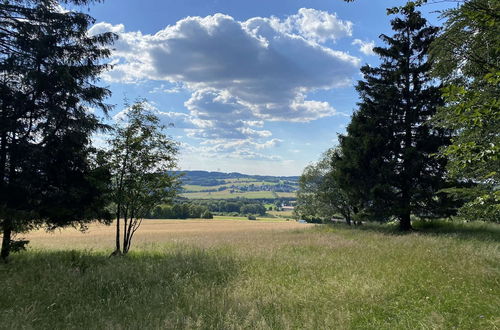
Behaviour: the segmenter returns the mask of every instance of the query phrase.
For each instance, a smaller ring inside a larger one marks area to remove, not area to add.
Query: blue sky
[[[317,160],[322,152],[336,144],[338,133],[343,133],[357,101],[354,83],[361,78],[358,68],[365,63],[374,65],[379,62],[370,49],[375,45],[382,45],[377,37],[382,33],[391,34],[386,7],[400,5],[403,1],[359,0],[349,4],[339,0],[298,0],[276,1],[198,0],[166,1],[107,0],[91,7],[88,12],[97,20],[90,33],[113,31],[119,35],[112,58],[114,69],[104,74],[101,81],[114,92],[108,103],[116,105],[110,116],[117,120],[124,111],[124,99],[147,98],[149,106],[165,124],[174,123],[166,132],[180,143],[179,168],[185,170],[202,170],[272,175],[299,175],[306,165]],[[436,10],[447,4],[430,4],[423,8],[424,15],[438,25]],[[106,138],[98,135],[96,141]]]

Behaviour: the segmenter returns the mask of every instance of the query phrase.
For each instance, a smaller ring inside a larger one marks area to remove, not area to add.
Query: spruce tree
[[[91,134],[103,127],[88,107],[99,108],[107,112],[108,106],[102,102],[110,91],[96,85],[99,75],[108,66],[101,61],[111,53],[107,47],[116,37],[109,33],[89,37],[87,31],[94,20],[86,14],[63,10],[58,0],[7,0],[0,3],[0,213],[0,227],[3,236],[1,256],[4,260],[9,256],[15,233],[24,231],[43,223],[50,228],[65,225],[86,222],[107,215],[103,211],[105,203],[106,181],[109,177],[104,170],[92,162]],[[92,1],[79,0],[69,1],[78,4],[84,4]]]
[[[365,216],[371,219],[385,221],[394,218],[399,219],[402,231],[411,229],[410,214],[426,217],[444,215],[448,210],[443,208],[443,196],[436,195],[445,185],[445,160],[433,156],[442,146],[449,143],[449,132],[443,129],[435,128],[427,123],[442,103],[439,87],[435,85],[429,74],[431,66],[427,55],[429,47],[439,29],[427,25],[426,21],[413,6],[407,6],[401,11],[401,15],[391,21],[392,28],[395,32],[394,36],[381,35],[381,39],[389,46],[385,48],[377,47],[373,49],[381,58],[381,64],[377,67],[365,65],[361,70],[365,78],[356,87],[360,97],[360,101],[345,134],[339,138],[342,153],[337,162],[337,179],[341,187],[347,194],[359,216]]]

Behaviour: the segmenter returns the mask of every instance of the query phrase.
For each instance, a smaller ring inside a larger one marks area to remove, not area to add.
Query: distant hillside
[[[272,176],[248,175],[234,172],[230,173],[201,171],[181,171],[176,174],[183,174],[182,179],[184,190],[182,196],[193,199],[224,199],[240,197],[258,199],[294,198],[298,187],[298,176]]]

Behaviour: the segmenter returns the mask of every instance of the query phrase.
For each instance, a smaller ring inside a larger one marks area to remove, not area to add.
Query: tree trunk
[[[351,215],[347,213],[345,213],[344,216],[345,219],[347,224],[350,226],[352,225]]]
[[[3,236],[1,249],[0,256],[3,261],[6,262],[10,254],[11,245],[12,231],[12,220],[8,219],[4,219],[3,224]]]
[[[411,225],[410,214],[409,209],[407,212],[400,217],[400,230],[403,231],[409,231],[413,229]]]
[[[129,214],[128,205],[124,212],[123,231],[123,242],[122,253],[125,254],[129,251],[127,251],[128,239],[128,228]]]
[[[116,214],[116,237],[115,241],[116,245],[115,246],[115,250],[112,255],[117,255],[121,254],[120,237],[120,214],[119,210]],[[119,205],[118,207],[117,206],[118,210],[120,209]]]

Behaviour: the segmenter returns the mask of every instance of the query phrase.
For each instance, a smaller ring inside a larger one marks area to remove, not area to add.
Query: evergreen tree
[[[375,47],[374,51],[381,57],[382,62],[379,67],[364,66],[361,70],[365,79],[359,82],[357,87],[361,100],[358,104],[359,108],[353,115],[345,136],[340,136],[341,156],[337,156],[338,182],[347,195],[350,201],[354,201],[352,207],[363,215],[376,220],[385,221],[394,217],[399,219],[402,231],[411,229],[410,214],[426,217],[439,216],[450,210],[442,209],[444,197],[435,195],[446,185],[443,178],[445,173],[445,160],[434,157],[435,153],[449,141],[449,132],[444,129],[433,128],[427,122],[442,103],[439,86],[434,86],[429,73],[431,66],[427,55],[430,44],[434,39],[438,29],[427,25],[426,21],[412,5],[401,9],[401,15],[390,22],[395,33],[393,37],[382,35],[381,39],[388,44],[387,48]]]
[[[96,116],[89,111],[89,107],[99,108],[107,112],[108,106],[102,101],[110,92],[94,84],[99,75],[108,66],[100,62],[111,53],[107,47],[116,37],[109,33],[93,36],[87,35],[88,28],[94,21],[89,15],[63,10],[57,0],[7,0],[0,3],[0,228],[3,234],[1,256],[4,260],[9,256],[14,234],[40,224],[47,224],[49,228],[78,223],[82,224],[93,219],[106,217],[104,194],[106,190],[106,172],[91,161],[90,135],[103,127]],[[77,4],[89,3],[83,0],[68,1]]]

